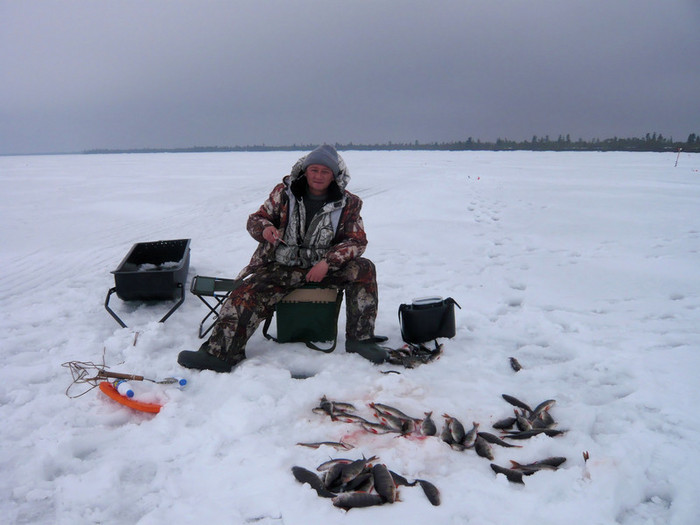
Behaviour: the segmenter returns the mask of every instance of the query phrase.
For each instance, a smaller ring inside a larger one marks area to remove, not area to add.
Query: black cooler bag
[[[455,326],[454,305],[461,309],[457,302],[451,298],[430,297],[430,298],[415,299],[411,304],[401,304],[398,312],[402,338],[406,343],[419,344],[438,339],[442,337],[451,338],[455,336],[456,332]]]

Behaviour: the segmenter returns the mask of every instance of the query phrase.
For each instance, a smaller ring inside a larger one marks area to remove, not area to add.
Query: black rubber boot
[[[186,350],[179,353],[178,358],[178,362],[181,366],[192,369],[205,370],[211,370],[220,373],[231,373],[232,365],[210,354],[206,350],[207,346],[205,342],[198,351],[190,351]]]
[[[346,340],[346,344],[345,348],[347,353],[356,353],[365,358],[377,364],[385,362],[389,355],[388,351],[384,348],[380,346],[375,342],[375,338],[364,340]]]

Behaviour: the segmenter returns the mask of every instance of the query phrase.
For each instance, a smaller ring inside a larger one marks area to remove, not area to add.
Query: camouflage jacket
[[[305,157],[301,157],[295,164],[290,174],[284,177],[282,183],[275,186],[267,199],[258,210],[249,216],[247,223],[247,229],[251,236],[260,243],[254,253],[248,265],[239,274],[237,278],[243,278],[252,273],[258,268],[275,260],[275,246],[264,240],[262,234],[265,228],[271,225],[281,231],[284,238],[290,218],[290,199],[300,199],[306,181],[301,165]],[[334,236],[324,256],[330,270],[337,270],[350,260],[360,256],[364,253],[367,241],[361,216],[362,199],[345,189],[350,177],[343,159],[339,156],[340,168],[334,185],[328,190],[332,191],[333,205],[328,207],[342,208]]]

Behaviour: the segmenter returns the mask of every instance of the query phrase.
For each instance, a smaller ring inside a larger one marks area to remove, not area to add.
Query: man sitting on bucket
[[[177,362],[187,368],[214,370],[218,372],[228,372],[245,358],[245,346],[259,324],[274,312],[275,305],[291,291],[308,283],[321,283],[325,286],[344,289],[346,300],[346,351],[357,354],[375,363],[383,363],[388,357],[388,351],[377,344],[387,338],[374,335],[378,298],[375,265],[363,256],[367,241],[360,212],[362,200],[345,189],[350,178],[345,162],[331,145],[322,145],[298,160],[289,174],[272,191],[259,210],[248,217],[247,231],[260,243],[247,267],[236,278],[243,281],[229,296],[222,307],[209,339],[196,351],[181,351]]]

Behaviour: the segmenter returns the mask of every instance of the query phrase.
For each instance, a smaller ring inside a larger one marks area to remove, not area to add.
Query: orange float
[[[157,414],[163,406],[155,403],[148,403],[135,400],[133,398],[125,397],[118,392],[111,383],[107,381],[103,381],[99,385],[100,390],[106,395],[115,401],[134,410]]]

